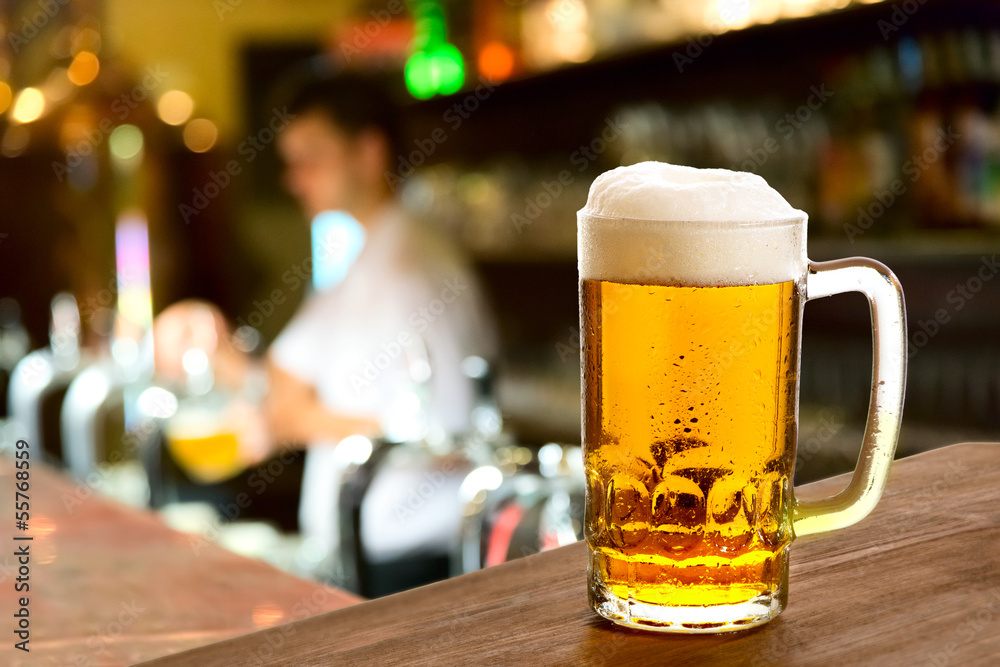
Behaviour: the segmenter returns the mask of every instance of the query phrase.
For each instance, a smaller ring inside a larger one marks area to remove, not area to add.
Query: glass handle
[[[852,291],[862,292],[869,300],[873,330],[873,356],[872,389],[864,437],[857,465],[849,485],[840,493],[825,499],[793,502],[793,527],[796,537],[850,526],[867,516],[878,502],[886,483],[897,442],[902,413],[906,366],[906,322],[902,288],[896,278],[887,267],[877,261],[865,258],[849,258],[827,262],[810,262],[806,282],[805,301]]]

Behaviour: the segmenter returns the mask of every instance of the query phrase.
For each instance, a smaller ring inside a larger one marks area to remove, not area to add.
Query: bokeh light
[[[80,51],[74,58],[68,69],[67,76],[72,83],[78,86],[83,86],[89,84],[97,77],[100,68],[99,59],[95,54],[88,51]]]
[[[89,135],[94,129],[97,120],[95,111],[86,104],[78,103],[68,105],[59,130],[59,140],[63,150],[73,149],[78,153],[81,142],[87,141]]]
[[[183,139],[186,147],[193,152],[200,153],[206,152],[214,146],[218,138],[218,130],[216,126],[212,121],[202,118],[196,118],[187,123],[183,131]]]
[[[423,52],[416,52],[406,62],[404,73],[405,81],[408,89],[413,96],[419,99],[427,99],[434,96],[436,91],[435,82],[432,77],[430,56]]]
[[[157,106],[157,111],[161,120],[167,124],[177,126],[185,123],[190,118],[194,108],[194,102],[190,95],[180,90],[170,90],[160,97]]]
[[[39,88],[42,93],[48,107],[54,107],[68,98],[73,94],[75,87],[68,77],[68,69],[63,67],[56,67],[51,70],[45,81]]]
[[[426,99],[436,94],[450,94],[459,90],[464,82],[464,63],[460,51],[453,45],[445,43],[430,49],[414,53],[407,61],[404,71],[404,77],[408,89],[415,98]]]
[[[0,154],[9,158],[17,157],[22,154],[27,147],[30,139],[28,131],[23,127],[19,125],[14,125],[8,127],[0,143]]]
[[[501,42],[495,41],[487,44],[480,51],[477,64],[480,73],[489,80],[498,82],[508,79],[514,70],[514,55],[510,48]]]
[[[109,137],[109,148],[113,157],[118,160],[125,161],[132,159],[141,154],[144,143],[143,135],[140,129],[134,125],[125,124],[119,126],[112,131]]]
[[[12,100],[12,91],[8,83],[0,80],[0,114],[4,113],[9,107]]]
[[[20,123],[29,123],[38,119],[43,113],[45,109],[45,99],[41,91],[36,88],[30,87],[24,89],[19,93],[13,106],[12,115],[13,120]]]

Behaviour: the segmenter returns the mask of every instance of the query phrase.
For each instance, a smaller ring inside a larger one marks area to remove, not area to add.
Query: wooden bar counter
[[[83,667],[132,664],[353,604],[361,600],[353,595],[288,575],[265,563],[238,556],[206,540],[169,530],[156,516],[103,499],[88,487],[33,462],[30,468],[30,517],[27,532],[16,531],[14,512],[14,466],[6,459],[0,461],[0,493],[4,529],[0,566],[0,626],[0,665]],[[27,653],[14,648],[19,597],[29,597],[30,636]],[[28,544],[30,569],[27,592],[14,592],[19,566],[14,550]],[[31,536],[33,540],[14,541],[18,536]]]
[[[594,615],[587,603],[585,546],[582,542],[440,583],[216,643],[148,663],[157,667],[255,665],[737,665],[1000,665],[1000,444],[960,444],[896,461],[885,494],[874,512],[859,524],[840,531],[801,538],[792,543],[789,606],[775,621],[758,628],[724,635],[667,635],[622,629]],[[219,598],[189,591],[159,603],[204,614]],[[800,497],[824,496],[845,486],[848,478],[838,477],[800,488]]]

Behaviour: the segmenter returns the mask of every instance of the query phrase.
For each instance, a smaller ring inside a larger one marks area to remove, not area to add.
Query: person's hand
[[[157,375],[175,384],[183,384],[187,377],[183,365],[184,354],[193,349],[199,349],[205,352],[211,362],[216,382],[233,390],[240,389],[250,365],[249,357],[233,345],[229,327],[224,316],[217,307],[205,301],[193,300],[184,300],[171,305],[155,318],[153,326],[154,344],[154,361]]]
[[[264,412],[272,440],[278,446],[303,446],[315,441],[338,442],[348,436],[357,434],[373,437],[380,433],[380,423],[373,417],[347,415],[333,411],[323,405],[318,396],[315,388],[271,362],[269,366],[270,389],[264,404]]]
[[[277,453],[273,440],[269,432],[267,421],[262,410],[256,405],[240,399],[234,399],[227,408],[226,421],[228,427],[236,436],[239,448],[238,454],[243,466],[249,467],[259,464]]]

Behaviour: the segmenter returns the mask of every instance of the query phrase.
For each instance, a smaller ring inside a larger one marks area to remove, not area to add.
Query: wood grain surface
[[[720,635],[667,635],[622,629],[594,615],[587,603],[585,544],[579,543],[429,586],[211,645],[147,664],[159,667],[253,665],[818,665],[1000,665],[1000,444],[960,444],[896,461],[880,505],[861,523],[841,531],[799,538],[792,545],[789,606],[775,621],[752,630]],[[844,475],[799,489],[799,497],[828,495],[847,484]]]
[[[31,542],[11,542],[13,527],[14,467],[7,459],[0,461],[0,506],[9,532],[0,559],[0,608],[6,621],[0,625],[4,640],[0,647],[0,666],[108,667],[132,664],[353,604],[360,600],[354,595],[286,574],[265,563],[238,556],[205,539],[172,531],[153,512],[137,510],[103,498],[90,487],[33,462],[30,472],[30,530]],[[20,595],[30,598],[30,653],[14,649],[13,616]],[[14,582],[18,569],[15,546],[30,544],[28,593],[15,593]]]

